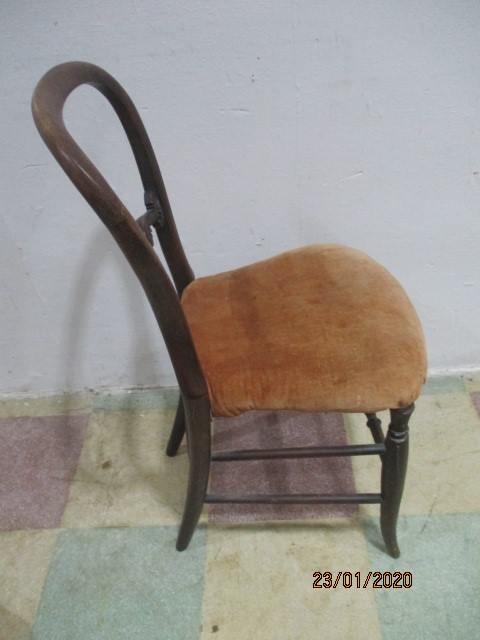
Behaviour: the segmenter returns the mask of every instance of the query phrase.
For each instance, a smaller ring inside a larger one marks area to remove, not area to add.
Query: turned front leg
[[[381,506],[381,529],[385,544],[390,555],[396,559],[401,554],[398,545],[396,531],[398,515],[404,487],[408,458],[408,442],[409,434],[408,423],[414,409],[414,403],[407,407],[390,410],[391,420],[385,440],[386,451],[382,467],[382,475],[381,490],[383,500]]]

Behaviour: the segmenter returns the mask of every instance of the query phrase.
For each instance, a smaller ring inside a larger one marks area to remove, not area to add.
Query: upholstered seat
[[[408,406],[417,398],[425,380],[426,362],[423,333],[416,313],[401,285],[380,265],[360,251],[339,245],[313,245],[285,253],[233,271],[195,280],[183,292],[182,304],[208,386],[213,416],[233,416],[252,409],[263,410],[291,409],[313,411],[372,412],[384,409]]]

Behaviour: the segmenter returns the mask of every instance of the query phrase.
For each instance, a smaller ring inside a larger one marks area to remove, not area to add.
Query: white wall
[[[0,12],[1,69],[0,74],[0,294],[0,391],[38,393],[103,386],[172,385],[175,381],[160,337],[142,295],[108,234],[57,166],[37,134],[30,115],[30,98],[37,80],[51,65],[78,58],[104,66],[125,86],[139,108],[156,149],[185,247],[198,276],[228,269],[309,242],[335,242],[359,247],[384,264],[399,278],[415,303],[425,328],[432,372],[480,367],[480,4],[475,0],[409,2],[246,0],[239,2],[179,0],[42,1],[4,2]],[[67,108],[67,123],[137,217],[143,212],[143,196],[130,152],[108,103],[87,87],[73,97]]]

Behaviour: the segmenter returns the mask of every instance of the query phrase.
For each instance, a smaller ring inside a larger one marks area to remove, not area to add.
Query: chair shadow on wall
[[[63,370],[62,380],[66,389],[74,389],[79,387],[77,371],[82,368],[83,358],[88,341],[87,326],[92,326],[92,321],[87,319],[94,307],[92,301],[97,282],[108,265],[114,267],[116,285],[122,290],[122,322],[128,323],[129,345],[123,342],[115,348],[119,350],[131,349],[132,357],[128,360],[129,368],[124,378],[133,389],[132,393],[119,393],[110,405],[108,391],[89,389],[93,402],[90,422],[104,410],[102,400],[106,399],[106,410],[120,409],[119,429],[115,436],[119,441],[122,461],[128,467],[132,480],[145,486],[145,490],[158,495],[158,501],[181,517],[183,505],[188,464],[185,444],[179,452],[179,457],[184,459],[183,464],[165,456],[164,452],[175,411],[174,405],[163,410],[167,416],[165,428],[155,423],[156,432],[163,428],[157,439],[145,441],[144,430],[140,432],[135,423],[135,416],[145,413],[142,409],[142,397],[136,392],[140,379],[154,380],[159,378],[162,371],[162,364],[154,355],[158,350],[161,337],[153,323],[148,322],[147,315],[151,313],[142,291],[124,258],[105,230],[100,227],[94,233],[77,274],[73,274],[69,308],[65,316],[67,328],[64,350],[65,358],[61,366]],[[110,492],[114,500],[118,488],[125,485],[125,480],[104,472],[112,461],[105,465],[105,455],[98,448],[89,455],[99,462],[81,469],[82,482],[107,484],[106,490]],[[145,462],[145,452],[141,449],[153,441],[158,445],[154,454],[158,462],[153,472]],[[62,410],[66,413],[76,410],[71,395],[65,394]],[[104,339],[115,343],[115,336],[106,335]],[[104,295],[104,304],[108,312],[108,295]],[[111,322],[116,323],[112,313]]]

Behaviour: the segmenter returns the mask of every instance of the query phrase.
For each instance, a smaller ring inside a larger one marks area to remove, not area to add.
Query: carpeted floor
[[[176,459],[163,455],[178,395],[172,389],[0,401],[0,640],[66,640],[241,639],[303,640],[307,638],[350,639],[478,638],[480,622],[480,377],[432,379],[427,385],[411,421],[410,460],[399,525],[400,559],[394,560],[385,554],[379,531],[378,506],[301,506],[217,505],[206,508],[188,551],[177,553],[175,541],[183,504],[188,462],[184,443]],[[213,463],[210,487],[242,491],[378,492],[380,463],[376,457],[271,462]],[[215,426],[216,449],[289,446],[315,443],[372,442],[362,415],[263,414],[218,420]]]

